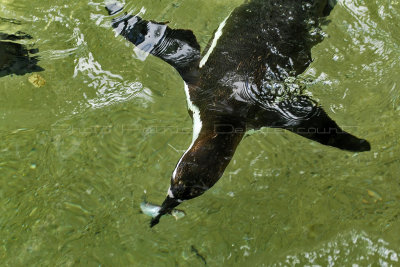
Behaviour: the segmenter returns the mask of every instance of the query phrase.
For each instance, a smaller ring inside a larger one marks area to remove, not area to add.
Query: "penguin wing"
[[[160,58],[175,68],[179,73],[185,82],[192,85],[197,80],[200,58],[200,46],[197,41],[195,36],[191,30],[176,29],[172,29],[165,24],[151,21],[144,20],[138,16],[125,14],[112,20],[112,26],[117,33],[121,35],[141,50]],[[119,12],[123,9],[116,4],[106,5],[106,10],[112,15]]]
[[[259,112],[258,117],[257,127],[273,127],[282,128],[290,131],[304,137],[323,144],[345,150],[357,152],[368,151],[371,149],[370,144],[367,140],[361,139],[341,129],[334,120],[330,118],[324,110],[317,103],[306,96],[299,96],[292,99],[288,99],[280,103],[273,108],[267,109],[262,108]]]

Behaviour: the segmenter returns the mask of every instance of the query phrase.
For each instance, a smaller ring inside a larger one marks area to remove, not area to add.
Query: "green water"
[[[46,1],[0,0],[0,17],[21,20],[21,25],[1,23],[0,30],[4,32],[24,31],[35,37],[26,44],[33,44],[40,49],[40,66],[46,70],[40,74],[46,81],[45,87],[37,88],[28,82],[29,75],[0,77],[0,266],[205,266],[244,266],[400,266],[400,119],[400,0],[341,0],[330,16],[331,23],[323,28],[328,38],[313,49],[314,61],[303,76],[314,79],[309,90],[336,122],[352,133],[370,141],[373,150],[365,153],[352,153],[321,145],[284,131],[265,129],[245,138],[221,180],[204,195],[181,205],[187,216],[177,221],[171,216],[165,218],[154,228],[149,228],[149,217],[140,213],[139,206],[146,190],[148,201],[159,203],[164,199],[175,164],[191,142],[191,120],[187,113],[182,80],[174,69],[160,60],[150,56],[143,62],[122,37],[114,37],[102,1]],[[203,49],[219,24],[243,0],[129,0],[126,8],[136,13],[143,9],[145,18],[157,21],[169,21],[171,27],[193,29]]]

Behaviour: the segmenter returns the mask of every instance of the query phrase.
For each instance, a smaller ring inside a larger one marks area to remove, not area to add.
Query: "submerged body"
[[[330,13],[332,6],[327,0],[252,0],[235,9],[227,19],[221,24],[204,57],[200,58],[200,48],[193,33],[187,30],[174,30],[161,23],[145,21],[136,16],[126,15],[119,17],[112,22],[117,32],[141,49],[162,59],[174,67],[180,74],[185,82],[185,91],[187,96],[189,112],[193,119],[193,141],[178,163],[172,175],[171,182],[167,197],[152,222],[152,226],[158,223],[160,217],[169,212],[183,201],[199,196],[215,184],[223,174],[244,134],[248,130],[264,127],[277,127],[286,129],[320,143],[352,151],[365,151],[370,149],[369,143],[343,131],[315,102],[303,94],[301,87],[296,81],[296,77],[306,69],[311,61],[311,47],[322,40],[322,36],[318,33],[320,20]],[[117,5],[112,5],[107,7],[111,15],[123,9]]]

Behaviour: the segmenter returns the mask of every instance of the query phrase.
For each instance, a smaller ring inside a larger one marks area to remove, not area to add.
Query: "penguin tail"
[[[169,196],[167,196],[163,203],[162,202],[161,208],[158,213],[158,215],[151,220],[150,225],[151,228],[158,224],[160,219],[163,215],[171,213],[172,210],[181,203],[180,201],[174,198],[172,198]]]

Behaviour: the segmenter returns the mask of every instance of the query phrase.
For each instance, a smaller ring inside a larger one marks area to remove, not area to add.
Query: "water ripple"
[[[310,264],[314,266],[366,266],[372,263],[379,263],[380,266],[391,266],[399,264],[400,253],[397,249],[393,249],[391,245],[383,239],[370,237],[366,232],[361,232],[353,231],[349,234],[341,234],[334,240],[321,245],[320,245],[318,249],[298,253],[286,256],[285,262],[273,264],[272,266],[284,266],[288,264],[292,266],[299,264],[303,266]]]

